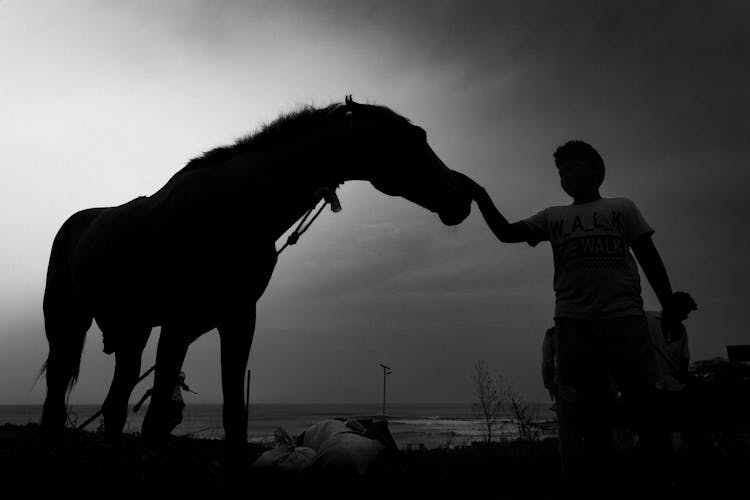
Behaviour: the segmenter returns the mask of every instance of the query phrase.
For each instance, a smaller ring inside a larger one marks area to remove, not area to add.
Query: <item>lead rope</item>
[[[296,244],[300,237],[312,224],[329,202],[323,199],[323,203],[319,208],[315,214],[303,228],[303,225],[312,212],[314,211],[315,207],[310,208],[304,215],[295,229],[289,236],[286,242],[277,252],[277,256],[281,254],[281,253],[287,246]]]
[[[98,411],[77,427],[77,430],[81,430],[97,418],[103,414],[104,410],[104,405],[98,410]],[[156,365],[154,365],[140,376],[134,384],[133,387],[139,383],[148,376],[151,372],[155,370]]]

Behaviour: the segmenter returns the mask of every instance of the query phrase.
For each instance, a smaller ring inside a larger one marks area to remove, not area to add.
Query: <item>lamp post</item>
[[[383,370],[383,390],[382,411],[382,415],[385,416],[386,414],[386,376],[392,373],[391,368],[383,364],[380,364]]]

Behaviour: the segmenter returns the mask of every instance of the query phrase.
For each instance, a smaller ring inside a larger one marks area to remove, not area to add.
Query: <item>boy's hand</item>
[[[480,185],[468,176],[460,172],[453,171],[459,181],[463,183],[467,188],[473,200],[476,202],[479,209],[492,232],[501,241],[507,243],[513,243],[529,241],[531,237],[528,226],[522,222],[511,224],[504,217],[497,209],[487,191]]]

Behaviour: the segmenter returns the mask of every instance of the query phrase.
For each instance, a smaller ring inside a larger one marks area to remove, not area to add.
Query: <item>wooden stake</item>
[[[250,385],[250,381],[251,371],[247,369],[246,391],[246,428],[248,427],[249,423],[249,399]]]

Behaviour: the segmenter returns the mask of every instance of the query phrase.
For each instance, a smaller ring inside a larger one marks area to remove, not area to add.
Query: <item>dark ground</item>
[[[52,495],[64,498],[137,498],[148,497],[213,499],[228,496],[250,498],[449,498],[468,499],[489,497],[535,499],[558,498],[559,472],[555,440],[528,442],[506,442],[491,446],[476,446],[454,449],[403,451],[365,478],[348,480],[334,476],[323,477],[309,473],[273,474],[246,469],[234,477],[227,475],[220,464],[223,450],[222,441],[175,438],[158,452],[144,452],[139,436],[126,434],[118,445],[108,442],[102,434],[69,431],[56,451],[47,448],[37,425],[18,426],[7,424],[0,427],[0,499],[35,498]],[[688,499],[750,498],[750,443],[744,434],[714,448],[709,455],[700,455],[685,449],[677,455],[680,468],[673,498]],[[615,466],[620,473],[613,482],[610,498],[646,498],[648,493],[639,466],[637,449],[621,449],[616,453]],[[263,451],[263,447],[248,445],[245,460],[248,465]]]

